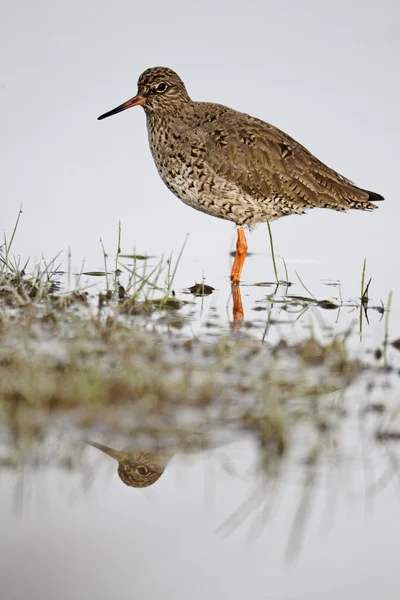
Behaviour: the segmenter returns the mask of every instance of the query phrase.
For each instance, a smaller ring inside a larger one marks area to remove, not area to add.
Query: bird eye
[[[143,476],[147,474],[148,473],[148,469],[144,466],[138,466],[136,469],[136,470],[138,474]]]
[[[167,90],[167,84],[165,82],[161,82],[157,85],[156,90],[157,92],[161,93]]]

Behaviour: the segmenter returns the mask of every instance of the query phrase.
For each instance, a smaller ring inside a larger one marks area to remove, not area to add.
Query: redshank
[[[159,173],[166,186],[183,202],[196,209],[216,217],[234,222],[237,226],[236,253],[231,273],[231,283],[239,283],[247,249],[244,226],[251,227],[261,222],[270,222],[286,215],[301,214],[307,209],[321,207],[341,211],[350,209],[371,210],[377,207],[371,202],[383,200],[382,195],[358,187],[353,183],[321,162],[304,147],[278,128],[261,120],[219,104],[192,101],[182,80],[173,70],[163,67],[153,67],[143,72],[138,81],[138,95],[98,118],[103,119],[134,106],[143,106],[146,114],[150,148]]]

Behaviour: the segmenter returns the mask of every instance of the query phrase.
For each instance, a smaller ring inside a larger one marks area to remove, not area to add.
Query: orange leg
[[[234,329],[242,323],[244,318],[244,314],[241,296],[240,286],[236,283],[232,283],[231,290],[232,290],[233,306],[233,313]]]
[[[242,271],[248,248],[244,231],[242,227],[238,227],[237,232],[238,234],[236,246],[236,252],[234,261],[231,272],[230,278],[233,283],[239,283]]]

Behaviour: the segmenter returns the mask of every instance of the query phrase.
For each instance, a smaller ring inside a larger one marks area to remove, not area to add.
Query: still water
[[[241,286],[245,310],[244,321],[232,329],[232,302],[226,280],[209,296],[196,298],[184,292],[191,282],[176,288],[176,298],[192,302],[175,312],[190,315],[178,328],[156,311],[144,328],[164,339],[166,361],[174,366],[175,380],[185,368],[195,369],[200,380],[207,371],[216,387],[201,407],[192,400],[199,393],[192,375],[186,381],[187,407],[177,399],[176,406],[149,409],[137,402],[130,409],[100,409],[94,421],[86,422],[75,411],[46,418],[41,440],[24,448],[7,420],[1,431],[2,467],[0,471],[1,536],[0,543],[0,600],[57,598],[68,600],[72,598],[219,598],[224,592],[233,598],[355,598],[396,598],[398,555],[399,475],[398,428],[398,351],[390,346],[384,349],[385,327],[394,341],[398,320],[394,302],[389,316],[372,297],[360,331],[359,280],[348,293],[334,281],[316,280],[307,283],[316,297],[338,303],[337,308],[312,305],[308,292],[297,277],[292,286]],[[330,354],[320,350],[337,340],[346,338],[347,361],[358,360],[369,366],[347,369],[329,366]],[[283,440],[267,432],[277,397],[283,408]],[[136,483],[117,475],[117,461],[131,457]],[[204,350],[226,338],[229,351],[207,359]],[[79,284],[94,284],[88,290],[95,308],[99,278],[86,276]],[[300,372],[301,387],[286,388],[283,382],[295,381]],[[187,355],[182,347],[190,340],[198,340]],[[184,275],[191,265],[189,255],[181,262]],[[249,271],[263,256],[249,257]],[[85,440],[107,445],[104,453]],[[307,339],[316,339],[310,350],[304,343]],[[138,434],[127,434],[129,422]],[[175,431],[191,432],[182,438]],[[294,349],[286,355],[285,344]],[[385,358],[375,352],[385,350]]]
[[[218,598],[224,592],[234,598],[337,598],[338,594],[344,597],[396,598],[398,549],[397,523],[399,511],[398,476],[389,456],[381,456],[380,471],[391,471],[391,482],[374,489],[374,478],[370,472],[371,453],[366,451],[363,464],[331,464],[327,473],[310,483],[312,490],[305,491],[301,476],[292,475],[274,490],[257,480],[252,468],[257,458],[257,451],[248,439],[223,447],[220,452],[232,471],[227,473],[218,453],[205,453],[189,460],[178,456],[173,459],[166,472],[154,488],[143,490],[124,487],[107,459],[102,460],[91,450],[86,459],[88,472],[82,474],[51,468],[13,473],[2,470],[1,598],[12,600],[22,598],[125,598],[139,597],[166,598]],[[301,506],[304,493],[309,496]]]

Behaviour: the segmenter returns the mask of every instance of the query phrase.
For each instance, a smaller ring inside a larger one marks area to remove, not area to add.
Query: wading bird
[[[192,207],[213,216],[231,221],[237,225],[236,253],[230,276],[233,284],[239,283],[247,249],[244,226],[251,227],[262,222],[270,222],[286,215],[305,213],[307,209],[319,207],[342,211],[350,209],[369,210],[376,208],[372,202],[384,200],[380,194],[363,189],[325,165],[304,147],[278,128],[259,119],[216,103],[192,101],[182,80],[173,70],[163,67],[154,67],[146,70],[139,76],[137,95],[99,118],[103,119],[135,106],[141,106],[145,109],[150,148],[159,173],[166,186],[182,201]]]

